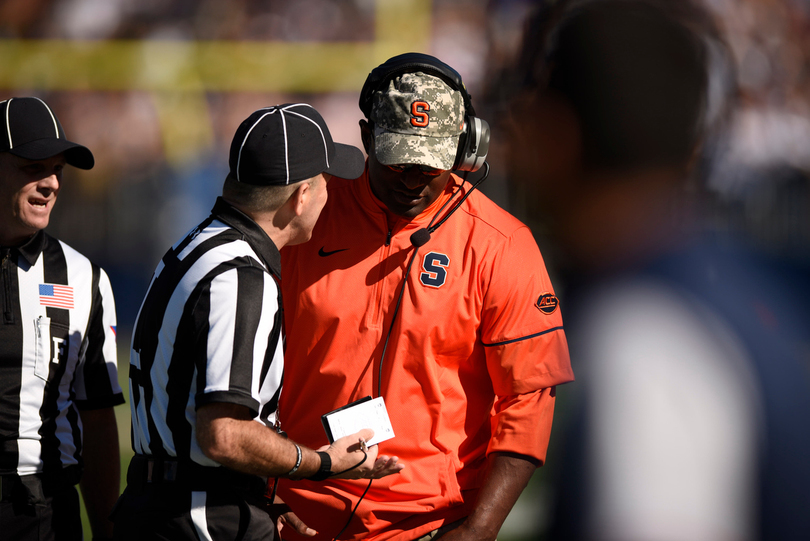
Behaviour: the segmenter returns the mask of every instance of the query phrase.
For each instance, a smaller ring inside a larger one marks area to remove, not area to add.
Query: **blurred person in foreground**
[[[333,174],[354,178],[362,173],[363,159],[359,149],[333,142],[323,118],[308,104],[288,104],[256,110],[236,130],[230,152],[230,171],[210,216],[174,245],[159,262],[135,324],[131,353],[130,384],[134,456],[127,472],[127,487],[114,511],[115,539],[154,539],[273,540],[275,523],[266,511],[265,490],[268,476],[292,479],[374,478],[398,472],[402,465],[377,453],[377,446],[365,447],[374,431],[362,430],[315,451],[282,436],[276,412],[284,367],[279,248],[307,241],[327,198],[327,183]],[[276,526],[300,527],[288,511]],[[314,535],[315,531],[301,527],[303,535]]]
[[[569,338],[579,377],[571,419],[560,455],[552,539],[700,540],[810,539],[810,419],[810,383],[806,352],[809,324],[805,306],[799,305],[768,263],[743,245],[722,245],[700,230],[704,219],[688,192],[707,128],[705,117],[711,48],[722,43],[710,20],[694,5],[684,1],[599,0],[588,2],[561,2],[532,20],[523,49],[523,92],[515,102],[512,140],[514,175],[528,191],[562,253]]]
[[[328,441],[318,425],[321,415],[367,396],[384,399],[395,437],[379,443],[382,452],[405,459],[409,466],[398,475],[372,482],[280,483],[279,492],[306,523],[321,523],[321,539],[493,539],[536,468],[544,463],[555,403],[555,386],[573,380],[560,311],[539,250],[529,229],[463,180],[484,163],[489,129],[475,114],[458,72],[432,56],[409,52],[390,59],[370,72],[360,96],[362,141],[368,157],[364,174],[356,180],[334,178],[329,185],[329,199],[308,243],[282,250],[283,284],[288,339],[286,380],[279,407],[281,417],[295,419],[289,435],[313,447]]]
[[[0,345],[0,538],[18,540],[82,540],[79,496],[73,485],[80,483],[94,540],[112,537],[112,524],[107,518],[119,493],[120,469],[117,427],[113,407],[125,401],[117,377],[116,320],[114,299],[107,273],[64,243],[44,232],[61,188],[65,165],[91,170],[95,159],[88,148],[67,140],[63,129],[53,110],[43,101],[32,96],[0,101],[0,305],[2,309]]]

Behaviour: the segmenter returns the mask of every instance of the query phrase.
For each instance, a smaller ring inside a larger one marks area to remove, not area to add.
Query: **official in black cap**
[[[112,407],[125,401],[117,379],[115,305],[107,274],[69,246],[44,232],[62,184],[62,174],[66,163],[85,170],[94,167],[94,157],[88,148],[68,140],[53,110],[41,99],[21,96],[0,102],[0,305],[3,311],[0,338],[0,538],[20,540],[78,540],[83,538],[78,494],[74,486],[80,481],[94,539],[111,538],[113,526],[107,518],[119,493],[120,471],[117,425]]]
[[[276,411],[283,370],[283,338],[279,248],[307,241],[327,198],[326,183],[332,175],[356,179],[363,172],[364,158],[357,148],[333,142],[327,126],[317,111],[308,104],[288,104],[257,110],[238,127],[230,151],[230,171],[211,215],[170,249],[158,265],[135,325],[130,365],[133,459],[128,469],[127,486],[114,513],[115,539],[273,539],[275,528],[285,523],[305,535],[315,535],[287,510],[276,525],[267,512],[267,478],[378,478],[403,469],[397,459],[378,455],[377,447],[364,445],[374,432],[367,429],[340,439],[319,453],[284,437]]]

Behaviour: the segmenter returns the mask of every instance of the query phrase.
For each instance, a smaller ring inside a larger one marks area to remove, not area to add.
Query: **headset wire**
[[[434,225],[435,220],[463,188],[464,184],[470,171],[464,171],[461,184],[436,213],[426,229],[431,233],[444,223],[463,203],[470,194],[488,177],[490,169],[489,163],[484,162],[485,169],[484,173],[449,211]],[[412,265],[416,258],[419,246],[414,245],[414,249],[404,274],[403,281],[383,347],[380,358],[377,386],[377,395],[382,397],[382,381],[383,365],[387,348],[404,294]],[[365,497],[374,479],[370,479],[367,486],[352,510],[345,524],[338,534],[334,536],[333,541],[337,541],[349,525],[359,506]]]

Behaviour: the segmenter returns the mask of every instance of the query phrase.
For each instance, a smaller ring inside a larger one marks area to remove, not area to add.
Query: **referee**
[[[113,513],[116,540],[168,539],[246,540],[274,538],[274,521],[267,513],[264,495],[267,478],[377,478],[401,470],[396,458],[378,457],[376,445],[366,450],[365,441],[374,435],[370,429],[340,439],[319,453],[283,438],[275,412],[283,373],[283,346],[279,248],[307,241],[327,198],[326,183],[332,175],[356,179],[363,171],[363,157],[358,148],[334,143],[325,122],[314,108],[305,104],[288,104],[254,111],[237,129],[230,150],[230,172],[210,216],[171,248],[158,264],[136,322],[131,353],[130,384],[134,457],[128,471],[126,489]],[[278,521],[306,534],[315,535],[288,511]]]
[[[0,305],[2,309],[0,341],[0,538],[19,540],[82,540],[79,496],[74,485],[80,482],[94,539],[111,538],[112,524],[107,517],[119,493],[120,474],[118,436],[113,407],[125,401],[117,380],[115,307],[110,283],[105,272],[76,251],[43,231],[60,191],[64,166],[69,164],[82,169],[92,169],[95,160],[89,149],[67,140],[61,124],[49,106],[37,98],[25,97],[0,101]]]

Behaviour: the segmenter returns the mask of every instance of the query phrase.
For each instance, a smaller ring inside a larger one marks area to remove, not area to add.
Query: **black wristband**
[[[329,454],[325,452],[317,452],[321,460],[320,466],[317,472],[308,478],[309,479],[315,481],[320,481],[324,480],[332,475],[331,468],[331,458]]]

